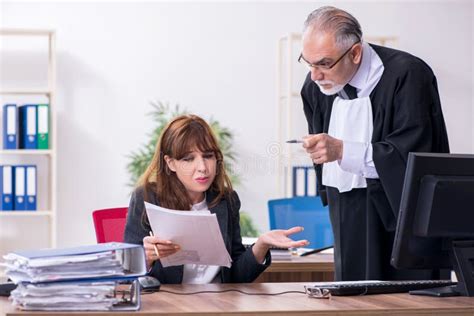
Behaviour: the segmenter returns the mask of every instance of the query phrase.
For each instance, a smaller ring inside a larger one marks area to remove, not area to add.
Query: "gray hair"
[[[304,23],[303,34],[310,27],[319,31],[326,32],[334,32],[336,45],[341,48],[347,48],[357,42],[362,40],[362,29],[357,19],[347,12],[343,10],[330,6],[323,6],[311,12]]]

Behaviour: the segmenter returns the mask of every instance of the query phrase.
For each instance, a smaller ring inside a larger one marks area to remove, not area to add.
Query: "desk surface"
[[[333,297],[329,299],[320,299],[310,298],[302,293],[294,293],[275,296],[247,295],[236,292],[216,293],[185,295],[177,295],[161,291],[157,293],[142,295],[142,310],[133,314],[162,315],[240,315],[249,314],[294,315],[298,314],[325,315],[378,315],[382,314],[399,315],[474,315],[474,297],[470,298],[466,297],[438,298],[415,296],[407,294],[376,295],[343,297]],[[257,293],[273,293],[285,291],[303,291],[304,283],[253,283],[251,284],[218,284],[196,285],[164,285],[162,289],[181,293],[206,290],[214,290],[237,289],[248,292]],[[13,315],[28,315],[14,309],[6,298],[0,298],[0,314]],[[63,315],[65,313],[35,312],[29,315]],[[87,315],[104,315],[104,313],[92,312]],[[115,312],[114,315],[124,315],[127,313],[119,313]]]

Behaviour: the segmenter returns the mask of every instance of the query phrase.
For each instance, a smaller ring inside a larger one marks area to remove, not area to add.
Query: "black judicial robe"
[[[394,280],[399,279],[428,279],[436,277],[436,272],[423,270],[413,271],[395,270],[390,264],[390,259],[400,202],[408,154],[410,152],[432,152],[445,153],[449,152],[448,138],[439,98],[436,78],[430,67],[419,58],[404,52],[370,44],[384,64],[384,71],[380,80],[370,95],[373,117],[373,133],[372,137],[373,159],[380,179],[367,179],[367,188],[341,193],[335,188],[322,186],[321,178],[323,165],[315,165],[319,192],[324,203],[328,202],[336,241],[335,253],[336,271],[336,279],[343,280],[368,279]],[[301,92],[306,117],[310,134],[327,133],[333,102],[336,96],[327,96],[320,92],[319,87],[313,82],[308,74]],[[345,222],[335,223],[345,218]],[[356,214],[357,204],[360,210]]]

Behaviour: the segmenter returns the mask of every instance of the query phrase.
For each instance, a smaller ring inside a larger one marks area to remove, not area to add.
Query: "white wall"
[[[276,47],[279,37],[289,32],[299,32],[306,15],[324,2],[288,3],[143,3],[139,4],[125,3],[5,3],[1,4],[0,27],[39,28],[57,29],[58,69],[58,131],[59,247],[94,242],[95,238],[91,217],[92,209],[127,205],[130,191],[126,169],[127,155],[146,141],[146,136],[153,128],[150,118],[145,115],[151,110],[149,101],[160,100],[181,104],[190,111],[207,118],[212,116],[234,131],[240,162],[236,168],[242,171],[244,182],[238,189],[242,202],[242,209],[250,212],[262,231],[267,229],[267,200],[277,197],[276,174],[269,169],[275,162],[266,150],[276,139]],[[473,103],[473,8],[470,1],[337,2],[331,0],[331,4],[346,9],[358,18],[367,36],[387,35],[399,37],[398,47],[424,59],[436,73],[451,144],[452,152],[474,152]]]

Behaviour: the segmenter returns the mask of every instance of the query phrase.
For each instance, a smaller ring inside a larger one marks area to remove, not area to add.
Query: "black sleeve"
[[[138,188],[133,192],[129,205],[125,230],[124,235],[124,242],[143,245],[143,238],[149,235],[149,231],[151,230],[150,226],[146,220],[145,222],[143,216],[146,216],[144,202],[144,188]],[[160,261],[156,260],[153,264],[151,269],[148,274],[155,277],[163,284],[174,284],[181,283],[180,277],[182,274],[182,266],[176,266],[163,268]],[[156,200],[152,199],[152,203],[157,204]]]
[[[230,232],[232,235],[232,246],[231,257],[233,261],[230,269],[231,281],[233,283],[246,283],[253,282],[271,263],[270,251],[267,252],[264,265],[257,262],[251,247],[245,249],[242,243],[239,220],[240,220],[240,208],[241,204],[238,196],[236,192],[234,192],[231,198],[227,200],[229,207],[229,212]]]
[[[310,77],[310,74],[308,74],[305,81],[300,94],[302,99],[303,105],[304,114],[308,124],[308,133],[313,134],[324,133],[323,126],[323,118],[320,109],[317,109],[314,101],[313,94],[313,83]],[[328,205],[327,198],[326,187],[322,183],[322,165],[313,164],[316,172],[317,190],[318,195],[319,195],[324,206]]]
[[[407,160],[409,152],[449,152],[449,148],[447,134],[441,108],[436,79],[430,68],[419,59],[410,64],[406,73],[400,76],[396,85],[393,101],[392,113],[386,113],[385,120],[389,119],[391,126],[390,131],[382,141],[373,143],[373,158],[378,175],[396,219],[398,215],[400,202]],[[383,101],[390,102],[388,99]]]
[[[128,210],[126,223],[124,235],[124,242],[143,245],[143,238],[148,235],[149,230],[150,230],[149,226],[150,225],[146,226],[143,218],[145,210],[144,203],[144,194],[142,188],[137,188],[133,193],[131,197]]]

